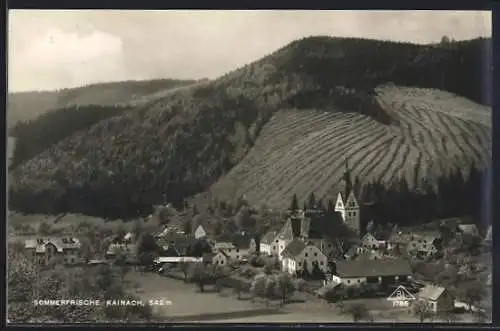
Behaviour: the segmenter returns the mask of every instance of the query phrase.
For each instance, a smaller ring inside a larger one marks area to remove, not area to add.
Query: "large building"
[[[80,254],[80,250],[81,246],[80,241],[76,238],[64,237],[62,238],[43,238],[29,239],[25,241],[25,250],[28,256],[32,258],[35,263],[42,266],[47,265],[52,262],[57,262],[70,265],[84,262]]]
[[[340,278],[343,284],[348,286],[364,284],[378,284],[387,287],[391,287],[408,282],[411,278],[411,274],[412,274],[409,262],[404,259],[359,259],[357,260],[341,262],[336,263],[334,274]]]
[[[321,272],[326,273],[328,272],[328,259],[319,248],[314,245],[305,243],[299,239],[294,239],[286,247],[281,254],[282,271],[295,275],[302,270],[306,270],[310,273],[314,273],[314,266],[316,265]]]

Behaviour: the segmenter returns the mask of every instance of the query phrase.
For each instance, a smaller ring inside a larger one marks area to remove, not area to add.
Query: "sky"
[[[437,42],[445,35],[456,40],[471,39],[480,36],[491,37],[491,12],[467,11],[323,11],[304,10],[274,11],[185,11],[55,10],[10,10],[8,17],[8,92],[39,90],[52,90],[80,86],[99,82],[163,78],[188,79],[215,78],[227,72],[254,61],[299,38],[317,35],[343,37],[358,37],[419,43]]]

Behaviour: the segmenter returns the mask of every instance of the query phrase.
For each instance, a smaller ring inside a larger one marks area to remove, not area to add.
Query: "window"
[[[73,258],[71,258],[71,263],[74,263],[75,261],[75,259]]]
[[[298,262],[298,265],[299,267],[302,266],[302,262]]]
[[[239,249],[236,249],[237,254],[239,251]]]
[[[347,280],[347,283],[350,284],[352,282],[349,280]]]
[[[230,248],[229,247],[228,252],[231,252],[233,250]]]
[[[317,252],[316,253],[315,251],[314,256],[317,257]]]
[[[224,264],[224,260],[222,260],[221,259],[220,264]]]
[[[280,242],[278,241],[280,240],[276,240],[276,243]]]
[[[274,246],[273,244],[272,249],[275,250],[276,248],[275,244]]]
[[[308,253],[305,253],[305,257],[308,257]]]
[[[358,278],[357,283],[360,283],[362,281],[359,279]]]
[[[236,255],[236,259],[239,259],[239,255]]]
[[[324,263],[323,260],[322,262],[321,260],[320,265],[322,265],[323,267]]]

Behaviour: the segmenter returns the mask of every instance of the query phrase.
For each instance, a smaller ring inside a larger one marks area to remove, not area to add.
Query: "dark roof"
[[[277,231],[271,231],[269,232],[268,232],[261,238],[260,243],[265,244],[271,244],[276,237],[278,233]]]
[[[382,276],[411,275],[411,269],[408,261],[403,259],[387,259],[369,260],[364,259],[360,260],[356,260],[347,262],[338,262],[336,268],[338,276],[342,278],[359,277]]]
[[[304,249],[306,247],[305,243],[301,240],[297,239],[294,239],[288,244],[282,252],[281,255],[284,257],[295,257],[301,253]]]
[[[160,246],[167,246],[172,244],[176,246],[176,248],[181,249],[181,248],[188,247],[192,244],[196,242],[196,239],[191,235],[180,234],[174,233],[168,233],[167,235],[159,239],[158,238],[157,244]]]
[[[391,236],[391,232],[387,231],[380,231],[382,232],[377,232],[372,234],[375,238],[376,239],[380,241],[388,241]]]
[[[232,241],[233,244],[236,248],[241,249],[246,249],[250,248],[250,244],[252,239],[252,236],[248,235],[237,234],[233,236]]]

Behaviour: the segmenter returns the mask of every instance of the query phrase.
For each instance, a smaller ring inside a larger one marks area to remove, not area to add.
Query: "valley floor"
[[[303,302],[287,304],[284,308],[278,308],[274,302],[269,307],[263,302],[253,302],[247,298],[238,301],[228,288],[220,294],[208,290],[204,293],[200,293],[193,284],[187,284],[182,281],[151,273],[142,273],[131,270],[127,277],[130,282],[136,282],[138,286],[137,295],[146,300],[163,298],[172,301],[172,306],[154,307],[154,311],[160,322],[189,323],[353,323],[352,317],[341,312],[335,306],[326,304],[322,301],[314,299]],[[419,323],[418,319],[406,312],[391,311],[391,308],[386,309],[386,299],[368,299],[363,301],[370,309],[376,323]],[[471,315],[460,315],[458,322],[465,323],[473,323]],[[443,323],[445,321],[434,320],[433,322]]]

